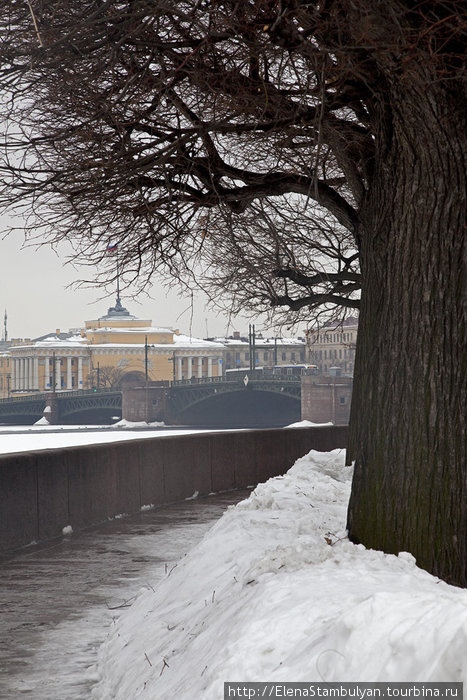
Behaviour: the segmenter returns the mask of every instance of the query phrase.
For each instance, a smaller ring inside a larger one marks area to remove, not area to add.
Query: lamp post
[[[250,370],[254,370],[256,366],[255,349],[255,325],[249,324],[249,350],[250,366]]]
[[[172,354],[172,358],[168,358],[168,362],[172,362],[173,368],[172,366],[173,373],[172,371],[173,377],[173,383],[175,383],[176,379],[176,351],[174,350]]]
[[[147,387],[148,379],[148,347],[147,336],[145,336],[145,379],[146,385]]]

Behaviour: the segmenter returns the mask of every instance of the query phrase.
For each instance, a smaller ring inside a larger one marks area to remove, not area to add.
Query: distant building
[[[262,334],[258,333],[255,338],[255,366],[259,367],[292,364],[302,364],[307,362],[307,350],[305,337],[299,338],[287,338],[277,337],[263,338]],[[248,337],[241,336],[240,332],[234,332],[232,336],[225,338],[218,338],[212,339],[225,345],[225,369],[250,368],[250,347]]]
[[[108,309],[107,314],[95,320],[86,321],[84,329],[70,333],[55,332],[33,340],[11,341],[10,347],[0,355],[0,397],[47,391],[64,391],[120,385],[142,385],[147,377],[148,381],[180,380],[195,377],[213,377],[221,375],[223,370],[224,347],[221,343],[207,341],[182,335],[178,330],[154,327],[151,321],[133,316],[123,307],[118,296],[116,306]]]
[[[355,357],[355,352],[358,329],[358,318],[350,317],[341,322],[330,322],[315,330],[307,331],[307,346],[311,363],[317,365],[321,374],[338,376],[340,375],[353,376]]]

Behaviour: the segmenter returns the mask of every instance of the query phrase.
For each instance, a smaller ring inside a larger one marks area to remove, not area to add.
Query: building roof
[[[353,316],[345,318],[343,321],[329,321],[322,325],[323,328],[331,328],[333,331],[341,327],[358,326],[359,321],[358,317],[351,317]]]
[[[274,348],[275,346],[296,345],[305,345],[305,338],[289,337],[291,338],[258,338],[256,335],[255,342],[255,348],[262,348],[267,347]],[[244,346],[249,347],[249,342],[247,338],[214,338],[213,340],[226,346]]]

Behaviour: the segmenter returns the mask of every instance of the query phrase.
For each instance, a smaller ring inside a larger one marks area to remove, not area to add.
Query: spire
[[[3,341],[6,342],[8,341],[7,324],[7,311],[5,308],[4,317],[4,324]]]

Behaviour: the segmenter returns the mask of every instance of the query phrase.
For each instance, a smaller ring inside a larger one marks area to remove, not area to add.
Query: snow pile
[[[46,416],[44,416],[34,423],[34,425],[40,426],[43,425],[47,426],[50,425],[49,421]]]
[[[310,427],[314,427],[333,426],[332,422],[319,423],[315,423],[307,420],[301,420],[301,421],[290,424],[284,427],[287,428],[306,427],[306,428]]]
[[[437,681],[467,681],[467,591],[452,587],[416,567],[413,557],[405,552],[396,557],[351,544],[345,537],[346,507],[350,489],[350,468],[344,466],[343,450],[326,453],[312,452],[297,462],[287,474],[259,485],[248,499],[229,509],[199,544],[154,589],[142,589],[134,605],[121,616],[99,653],[99,666],[88,670],[93,678],[99,678],[92,695],[100,700],[169,698],[215,700],[223,697],[223,681]]]
[[[127,428],[132,429],[136,428],[159,427],[164,427],[165,425],[164,421],[147,422],[143,421],[137,422],[129,421],[125,419],[122,419],[115,423],[110,426],[112,428]]]

